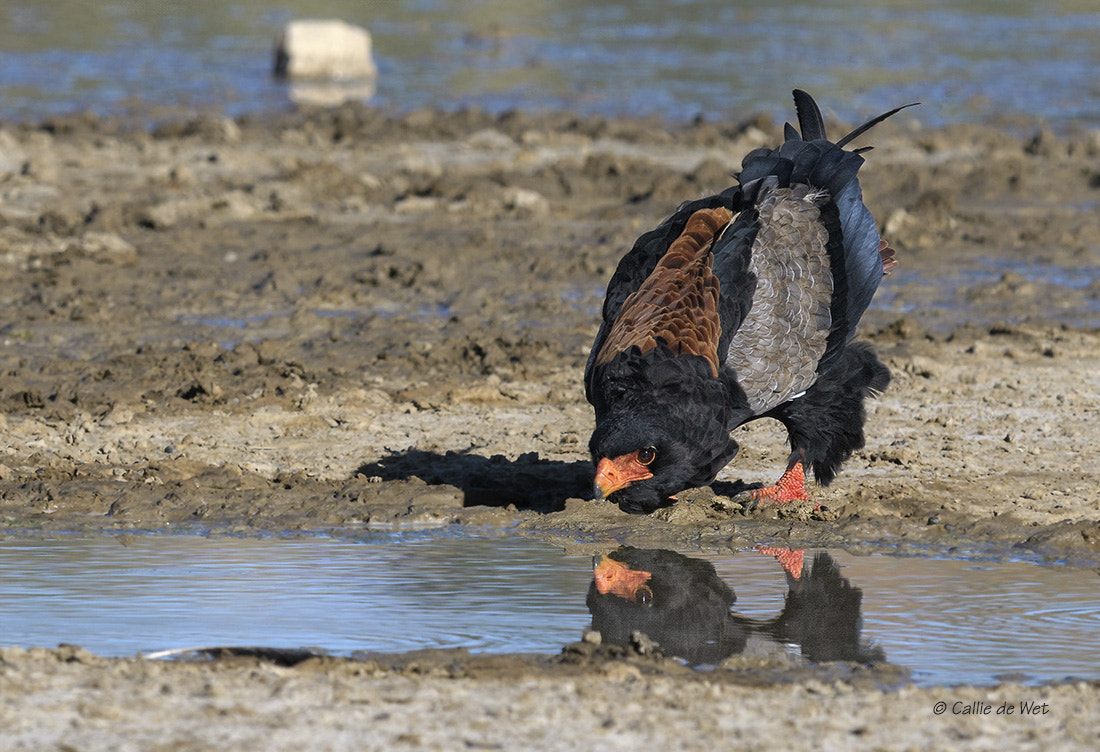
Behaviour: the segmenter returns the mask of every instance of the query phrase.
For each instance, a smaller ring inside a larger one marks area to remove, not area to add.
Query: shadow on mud
[[[545,513],[560,510],[568,498],[591,498],[594,472],[590,462],[565,462],[542,459],[534,452],[524,454],[513,460],[501,455],[485,456],[450,451],[442,453],[414,449],[389,455],[377,461],[360,466],[356,473],[369,477],[377,477],[384,481],[419,479],[430,485],[447,485],[459,488],[464,494],[464,506],[516,507]]]

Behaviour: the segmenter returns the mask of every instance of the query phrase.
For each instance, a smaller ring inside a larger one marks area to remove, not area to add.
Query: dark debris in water
[[[206,660],[223,660],[233,658],[254,658],[283,667],[292,667],[310,659],[326,657],[329,652],[318,648],[289,648],[254,646],[212,646],[160,651],[144,655],[145,659]]]

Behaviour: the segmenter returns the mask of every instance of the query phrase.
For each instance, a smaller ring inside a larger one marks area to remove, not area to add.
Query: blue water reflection
[[[118,656],[202,646],[259,646],[275,648],[318,648],[336,654],[462,647],[478,652],[557,653],[596,621],[613,638],[621,617],[588,611],[597,588],[590,555],[564,555],[558,547],[523,539],[424,533],[377,534],[359,539],[202,537],[147,534],[120,538],[0,539],[0,645],[41,646],[75,643],[100,654]],[[1100,594],[1091,569],[1030,563],[776,550],[715,554],[658,554],[686,564],[680,570],[704,570],[703,591],[719,594],[708,613],[736,629],[738,639],[686,657],[694,663],[715,663],[741,643],[770,644],[810,661],[841,658],[870,664],[883,660],[910,670],[913,682],[926,685],[995,684],[1004,677],[1029,684],[1075,676],[1100,680]],[[612,544],[599,554],[627,560]]]
[[[90,3],[80,0],[8,0],[0,10],[0,90],[7,117],[28,118],[72,110],[125,111],[137,98],[151,104],[222,108],[232,114],[287,106],[287,90],[270,77],[272,39],[286,21],[305,17],[340,18],[371,29],[381,76],[374,104],[396,108],[480,106],[491,110],[563,108],[604,115],[656,115],[683,120],[699,114],[724,119],[764,109],[781,118],[788,114],[787,92],[795,86],[826,93],[839,115],[853,122],[901,101],[925,101],[919,117],[930,123],[1035,115],[1054,121],[1081,120],[1100,125],[1100,13],[1092,0],[985,0],[981,2],[841,0],[810,4],[786,0],[765,4],[710,0],[628,3],[618,0],[502,0],[363,3],[356,0],[276,0],[272,2],[185,0],[170,4],[125,0]]]

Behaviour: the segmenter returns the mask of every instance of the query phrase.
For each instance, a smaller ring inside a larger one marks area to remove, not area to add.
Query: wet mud
[[[592,498],[587,442],[593,422],[580,380],[608,277],[631,242],[683,200],[724,188],[746,151],[778,140],[781,127],[765,118],[674,126],[654,122],[548,115],[416,112],[402,117],[349,106],[339,110],[237,120],[184,116],[155,123],[76,116],[0,128],[0,528],[4,535],[170,531],[257,535],[352,531],[366,527],[452,526],[546,539],[570,549],[630,545],[680,549],[776,546],[1027,556],[1088,566],[1100,557],[1100,375],[1100,134],[1068,128],[1056,135],[1038,123],[1011,133],[964,125],[930,131],[904,119],[882,125],[862,141],[875,144],[862,174],[865,198],[899,256],[861,330],[893,372],[892,386],[869,406],[868,440],[829,488],[810,487],[818,505],[745,509],[731,499],[739,488],[779,477],[787,452],[779,425],[755,424],[736,432],[742,450],[711,488],[686,492],[674,506],[641,517]],[[77,652],[6,650],[0,658],[0,682],[28,688],[26,702],[77,692],[91,673],[105,677],[96,697],[181,683],[214,692],[202,713],[252,694],[316,684],[346,705],[358,691],[439,699],[451,692],[549,694],[574,704],[585,682],[572,679],[567,650],[550,672],[534,658],[433,657],[420,669],[326,659],[295,667],[272,667],[255,656],[187,666],[112,661]],[[932,699],[914,690],[864,689],[852,676],[789,680],[772,674],[763,695],[776,707],[822,693],[867,727],[867,714],[908,713],[911,725],[928,721]],[[735,680],[584,655],[580,661],[612,694],[637,686],[655,698],[683,690],[700,702],[753,706]],[[1069,742],[1100,714],[1078,712],[1099,702],[1091,684],[1043,688],[1065,706],[1058,729]],[[206,749],[215,737],[196,732],[188,748]],[[511,665],[485,678],[468,666]],[[624,722],[593,709],[592,724]],[[386,729],[401,716],[386,699]],[[405,730],[427,745],[430,731]]]

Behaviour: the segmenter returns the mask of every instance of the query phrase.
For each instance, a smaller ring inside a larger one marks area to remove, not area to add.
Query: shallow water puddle
[[[1055,564],[880,555],[860,556],[830,550],[849,585],[862,590],[862,637],[882,649],[888,662],[910,669],[914,683],[925,685],[992,684],[1001,679],[1034,684],[1069,677],[1100,678],[1100,577],[1095,569]],[[743,556],[713,559],[718,574],[736,588],[738,599],[734,609],[749,615],[764,615],[782,608],[784,587],[774,582],[774,565],[764,557]],[[814,552],[806,552],[807,565]]]
[[[386,536],[364,542],[311,538],[207,538],[196,536],[128,535],[125,545],[112,538],[0,541],[0,644],[49,646],[68,641],[109,657],[188,646],[243,645],[322,648],[337,654],[363,649],[384,652],[459,646],[494,652],[555,650],[575,639],[588,621],[582,596],[590,576],[587,557],[563,557],[558,549],[521,540],[470,537]]]
[[[995,683],[1001,679],[1035,683],[1067,677],[1100,678],[1100,590],[1094,569],[1024,563],[807,552],[804,557],[779,551],[706,556],[647,551],[608,550],[609,557],[566,556],[547,544],[510,538],[405,534],[360,539],[278,538],[254,539],[145,535],[112,538],[0,539],[0,645],[39,646],[74,643],[108,657],[197,646],[242,645],[288,648],[315,647],[337,654],[465,646],[474,651],[556,653],[594,621],[608,640],[638,628],[698,665],[714,664],[730,653],[759,651],[813,659],[884,660],[910,669],[916,684]],[[737,594],[730,609],[727,586]]]
[[[929,273],[907,268],[905,277],[894,284],[882,285],[871,307],[903,314],[932,310],[937,312],[936,330],[949,330],[963,323],[986,325],[1000,321],[1013,322],[1026,319],[1029,313],[1014,287],[998,284],[1009,275],[1025,284],[1042,286],[1024,295],[1034,304],[1042,303],[1044,314],[1074,326],[1091,327],[1100,325],[1100,267],[1087,264],[1070,267],[1033,260],[1022,260],[989,257],[976,259],[977,268],[957,268]],[[975,314],[972,302],[973,297],[980,299],[989,310],[981,318]]]

